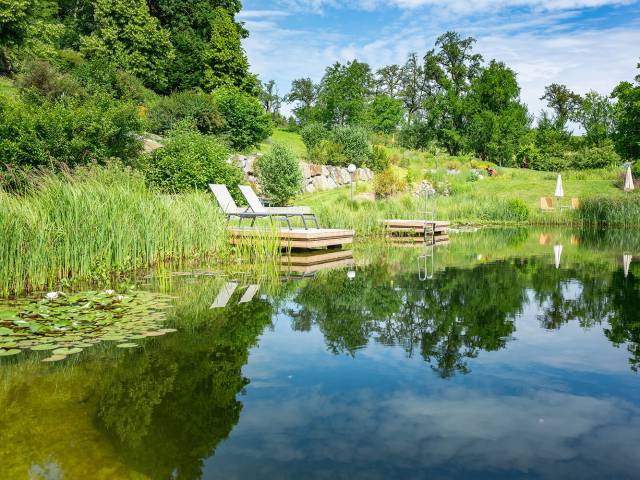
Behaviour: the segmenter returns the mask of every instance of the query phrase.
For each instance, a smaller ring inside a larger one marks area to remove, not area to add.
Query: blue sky
[[[288,92],[292,79],[309,76],[318,82],[326,66],[337,61],[345,62],[355,58],[368,63],[374,68],[393,63],[403,64],[409,52],[415,51],[421,56],[432,47],[436,37],[449,29],[477,38],[476,49],[488,60],[495,58],[506,63],[517,72],[522,89],[522,98],[534,114],[544,107],[539,98],[543,93],[544,86],[554,82],[565,83],[580,94],[592,89],[607,94],[620,80],[632,80],[636,73],[636,65],[640,60],[640,0],[300,0],[244,0],[240,17],[251,33],[244,43],[253,70],[263,80],[276,79],[281,94]]]

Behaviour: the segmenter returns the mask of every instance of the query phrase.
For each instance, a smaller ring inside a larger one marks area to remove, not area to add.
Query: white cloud
[[[332,32],[329,21],[325,31],[295,30],[282,27],[277,18],[246,22],[252,35],[244,42],[253,70],[263,79],[275,79],[281,92],[287,92],[293,79],[309,76],[318,82],[327,66],[337,61],[343,62],[357,58],[376,68],[392,63],[404,63],[409,52],[415,51],[421,54],[432,48],[438,34],[453,28],[465,35],[472,35],[478,40],[477,49],[487,60],[494,58],[503,61],[517,72],[522,89],[522,97],[532,113],[538,113],[544,106],[540,100],[545,86],[551,83],[563,83],[579,93],[586,93],[590,88],[607,95],[618,82],[635,78],[639,53],[637,47],[640,43],[640,29],[637,22],[621,27],[595,28],[580,27],[575,18],[577,11],[559,11],[565,8],[627,2],[599,0],[501,0],[494,2],[479,0],[468,2],[455,0],[447,2],[449,10],[468,3],[468,9],[497,8],[516,5],[536,6],[557,11],[553,13],[530,12],[504,15],[491,15],[479,22],[468,16],[455,17],[455,22],[420,12],[396,20],[380,31],[373,32],[375,38],[365,38]],[[444,0],[395,0],[389,3],[432,5],[444,3]],[[332,2],[319,1],[306,2],[315,8]]]

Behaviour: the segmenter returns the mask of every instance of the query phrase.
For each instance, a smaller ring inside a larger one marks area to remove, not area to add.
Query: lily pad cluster
[[[0,310],[0,357],[16,355],[26,350],[45,351],[51,354],[42,361],[53,362],[62,360],[87,348],[104,341],[115,342],[117,347],[125,349],[139,347],[133,341],[174,332],[175,329],[161,328],[170,299],[163,295],[141,291],[132,291],[121,293],[111,290],[66,294],[62,292],[50,292],[41,300],[29,302],[11,310]]]

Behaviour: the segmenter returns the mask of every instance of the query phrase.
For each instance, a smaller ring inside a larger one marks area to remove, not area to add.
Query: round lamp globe
[[[356,170],[357,169],[355,165],[354,164],[350,164],[347,168],[348,172],[350,173],[354,173]]]

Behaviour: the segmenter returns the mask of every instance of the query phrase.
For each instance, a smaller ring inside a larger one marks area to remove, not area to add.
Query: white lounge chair
[[[250,302],[254,298],[260,287],[256,284],[253,284],[248,286],[238,303],[241,304]]]
[[[272,215],[277,215],[289,217],[301,217],[305,229],[308,229],[307,220],[311,220],[315,223],[316,228],[320,228],[316,217],[309,207],[300,206],[292,207],[265,207],[251,187],[247,185],[239,185],[239,189],[247,201],[252,212],[257,214]]]
[[[291,229],[291,223],[288,216],[280,214],[267,212],[267,211],[256,212],[249,209],[238,207],[225,185],[221,184],[209,184],[209,188],[215,197],[221,209],[225,215],[228,221],[233,217],[237,217],[240,225],[244,218],[252,219],[252,226],[257,218],[266,218],[286,221],[288,225],[289,229]]]

